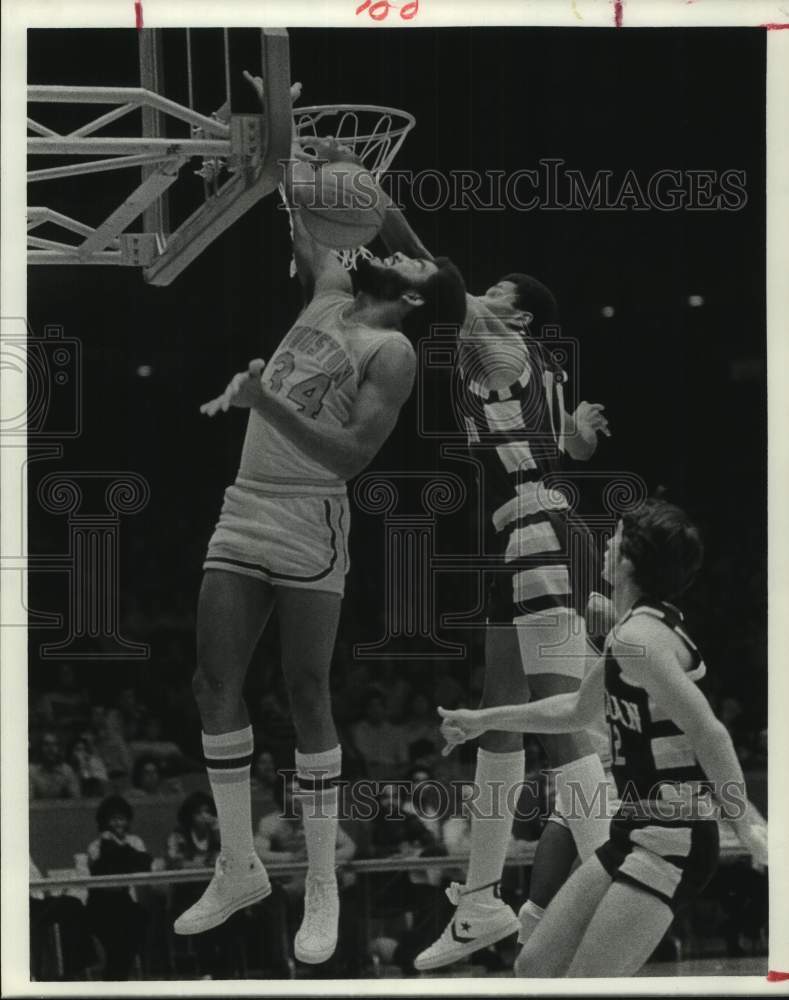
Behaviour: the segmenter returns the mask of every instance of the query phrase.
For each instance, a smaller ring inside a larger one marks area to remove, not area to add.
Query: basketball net
[[[321,105],[293,109],[293,134],[303,149],[310,150],[310,139],[330,138],[349,148],[355,159],[370,171],[377,184],[385,170],[389,169],[407,134],[415,124],[415,118],[408,113],[394,108],[372,105]],[[365,246],[334,251],[338,259],[347,270],[353,269],[359,256],[369,259],[374,256]],[[291,241],[295,238],[292,209],[288,202],[282,184],[278,190],[289,217]],[[296,275],[295,256],[290,261],[290,278]]]

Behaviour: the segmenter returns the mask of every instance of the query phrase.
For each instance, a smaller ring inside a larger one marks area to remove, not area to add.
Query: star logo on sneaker
[[[453,919],[451,927],[452,935],[453,940],[459,943],[465,943],[476,940],[473,935],[460,935],[457,933],[456,926],[457,921]],[[464,920],[461,924],[461,929],[467,932],[470,928],[470,923]]]

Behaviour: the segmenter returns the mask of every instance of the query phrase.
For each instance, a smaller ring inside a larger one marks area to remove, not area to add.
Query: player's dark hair
[[[122,815],[130,824],[134,814],[131,806],[126,799],[118,795],[114,795],[106,798],[100,803],[96,811],[95,818],[98,829],[103,832],[109,829],[109,823],[112,817],[118,815]]]
[[[529,328],[532,334],[538,335],[543,327],[559,325],[559,313],[558,304],[552,292],[542,282],[530,275],[519,273],[510,273],[499,280],[515,283],[517,290],[516,308],[529,312],[534,316]]]
[[[466,287],[462,274],[454,263],[448,257],[438,257],[433,260],[438,270],[413,287],[424,300],[421,306],[413,310],[404,318],[403,331],[412,341],[427,333],[433,325],[457,327],[458,334],[466,318]]]
[[[634,581],[646,596],[655,600],[670,600],[682,594],[690,585],[701,567],[703,556],[703,547],[699,531],[685,511],[673,504],[661,499],[651,498],[634,511],[624,514],[622,518],[623,529],[619,555],[632,561]]]

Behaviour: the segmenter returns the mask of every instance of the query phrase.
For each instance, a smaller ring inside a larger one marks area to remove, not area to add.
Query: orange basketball
[[[299,203],[303,224],[314,240],[324,246],[336,249],[354,249],[371,241],[378,233],[383,225],[385,210],[382,195],[371,173],[362,166],[347,162],[333,162],[324,165],[316,171],[314,188],[308,187],[300,192]]]

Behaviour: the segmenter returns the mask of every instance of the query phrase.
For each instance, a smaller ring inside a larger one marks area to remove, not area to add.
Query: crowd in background
[[[191,633],[169,626],[153,644],[154,660],[144,668],[105,667],[102,672],[87,664],[30,665],[30,800],[89,800],[96,809],[97,837],[91,843],[71,845],[92,875],[213,866],[220,848],[212,799],[194,783],[202,773],[199,742],[200,726],[189,687]],[[443,758],[436,705],[458,707],[477,703],[484,677],[480,662],[356,660],[349,644],[339,641],[332,672],[334,709],[343,748],[343,775],[350,784],[368,778],[377,796],[377,809],[367,822],[342,822],[337,845],[338,863],[356,858],[462,855],[469,852],[470,819],[462,791],[473,777],[474,747],[465,746]],[[269,977],[287,976],[292,966],[290,943],[301,918],[303,874],[277,878],[272,896],[213,931],[193,939],[178,971],[163,948],[173,916],[192,903],[203,883],[178,884],[168,889],[101,889],[84,894],[84,904],[72,896],[31,899],[33,955],[41,951],[47,928],[58,922],[66,937],[61,974],[66,978],[175,974],[219,978],[243,975],[249,955],[254,955],[259,971]],[[413,972],[413,957],[439,933],[448,916],[442,887],[463,872],[441,869],[368,875],[362,902],[358,880],[347,872],[341,880],[343,922],[331,975],[358,976],[361,962],[377,954],[406,973]],[[257,746],[252,772],[256,848],[263,862],[306,860],[304,837],[287,771],[292,769],[295,738],[277,654],[276,632],[257,649],[246,692]],[[729,868],[717,889],[717,923],[731,955],[763,937],[766,921],[763,887],[755,886],[750,873]],[[766,734],[757,706],[719,686],[713,693],[716,710],[730,732],[745,767],[752,772],[766,768]],[[510,851],[516,858],[538,838],[551,801],[545,759],[538,740],[527,736],[527,781],[519,811],[528,818],[516,820]],[[134,807],[156,801],[172,811],[172,830],[163,843],[145,843],[134,833]],[[462,792],[449,811],[435,800],[438,786]],[[498,949],[476,956],[491,969],[503,964]],[[363,909],[375,918],[363,942],[359,915]],[[519,890],[508,874],[510,891],[516,903]],[[431,787],[417,799],[413,792],[426,783]]]

